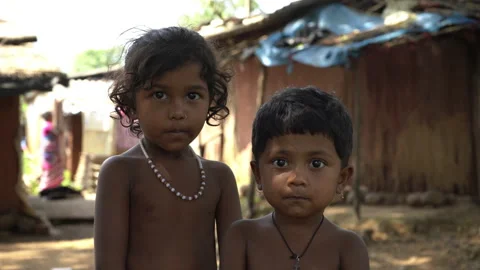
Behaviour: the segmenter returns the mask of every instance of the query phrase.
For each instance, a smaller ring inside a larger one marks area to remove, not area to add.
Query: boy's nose
[[[304,173],[297,169],[297,170],[292,171],[289,175],[287,180],[287,184],[290,185],[297,186],[306,185],[306,179]]]

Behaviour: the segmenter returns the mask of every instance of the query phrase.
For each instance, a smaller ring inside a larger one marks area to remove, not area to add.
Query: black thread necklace
[[[320,222],[316,228],[303,252],[299,255],[296,254],[290,247],[284,236],[281,231],[276,221],[275,214],[273,211],[272,216],[272,221],[275,227],[280,235],[286,246],[289,250],[291,254],[290,258],[295,260],[295,263],[293,267],[294,270],[300,270],[300,260],[304,255],[308,249],[313,240],[324,221],[324,217],[322,214],[322,218]]]

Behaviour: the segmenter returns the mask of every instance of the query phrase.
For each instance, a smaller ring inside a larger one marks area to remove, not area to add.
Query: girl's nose
[[[171,113],[169,118],[172,120],[183,120],[187,119],[187,115],[186,114],[179,111],[175,111]]]
[[[169,105],[171,106],[170,109],[169,118],[172,120],[183,120],[187,119],[187,116],[186,111],[185,111],[183,102],[180,100],[175,100]]]

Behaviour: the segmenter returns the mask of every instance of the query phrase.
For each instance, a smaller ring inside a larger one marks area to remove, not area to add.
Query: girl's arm
[[[247,265],[246,240],[244,231],[246,226],[246,220],[240,220],[232,224],[232,225],[225,235],[223,246],[224,246],[224,250],[220,257],[220,270],[246,270]]]
[[[104,162],[99,175],[96,199],[94,226],[95,264],[97,270],[122,270],[126,269],[126,263],[128,236],[129,212],[129,186],[127,166],[125,164],[125,160],[120,157],[111,157]]]
[[[239,195],[235,178],[231,170],[227,165],[218,162],[216,167],[216,174],[218,177],[221,187],[221,193],[219,202],[217,206],[216,213],[217,237],[218,237],[219,251],[221,257],[223,250],[223,238],[231,224],[236,221],[242,218],[240,203],[239,199]]]
[[[341,260],[341,270],[370,270],[369,261],[369,257],[367,248],[365,244],[361,238],[355,233],[351,231],[345,231],[343,237],[342,241]]]

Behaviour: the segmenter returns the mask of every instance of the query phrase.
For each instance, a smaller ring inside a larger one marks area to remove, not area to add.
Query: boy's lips
[[[289,196],[285,196],[284,199],[291,200],[309,200],[309,198],[305,196],[297,195],[287,195]]]

